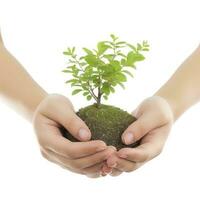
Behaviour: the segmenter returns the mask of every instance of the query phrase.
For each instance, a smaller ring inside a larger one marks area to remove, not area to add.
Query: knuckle
[[[74,128],[75,123],[77,127],[77,116],[76,115],[72,113],[73,114],[70,114],[66,121],[65,120],[64,126],[68,128],[70,130],[73,126]]]
[[[146,131],[145,127],[139,124],[136,125],[132,124],[134,125],[130,128],[134,131],[132,131],[135,135],[135,137],[139,137],[143,136],[142,133],[143,135]]]

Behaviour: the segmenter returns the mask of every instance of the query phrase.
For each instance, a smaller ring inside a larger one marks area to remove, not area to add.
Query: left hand
[[[108,158],[107,161],[102,170],[102,174],[106,174],[111,172],[111,176],[116,176],[124,172],[130,172],[136,170],[148,161],[152,159],[160,154],[163,148],[168,135],[171,129],[173,122],[173,114],[171,109],[169,105],[165,99],[157,96],[153,96],[143,101],[138,107],[133,114],[137,119],[137,120],[128,127],[122,135],[122,141],[126,144],[130,144],[140,139],[142,140],[139,146],[135,148],[123,148]]]

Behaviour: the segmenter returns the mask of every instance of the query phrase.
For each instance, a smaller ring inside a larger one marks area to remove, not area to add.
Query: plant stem
[[[88,91],[93,98],[94,98],[97,103],[98,101],[98,99],[93,90],[91,85],[90,85],[89,81],[87,82],[88,86]],[[82,67],[79,60],[77,60],[75,56],[76,55],[72,56],[75,61],[79,66],[81,71],[84,72],[86,71],[82,68]]]
[[[101,80],[101,74],[98,66],[97,65],[98,77],[99,81],[98,88],[97,101],[96,100],[97,104],[97,109],[100,105],[101,103],[101,99],[102,93],[101,92],[102,80],[101,82],[102,78]],[[98,53],[97,55],[98,60],[99,58]]]
[[[101,97],[102,95],[100,89],[100,85],[98,88],[98,92],[97,103],[97,107],[99,107],[101,103]]]
[[[88,81],[88,90],[91,95],[95,100],[96,101],[98,101],[98,99],[93,90]]]

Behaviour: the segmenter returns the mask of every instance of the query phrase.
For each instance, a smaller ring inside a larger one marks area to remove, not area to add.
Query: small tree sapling
[[[114,145],[119,149],[125,146],[121,141],[121,134],[128,126],[130,124],[136,120],[133,116],[122,110],[113,106],[110,106],[102,104],[102,96],[106,101],[109,95],[115,92],[116,86],[120,86],[125,89],[124,83],[127,81],[127,76],[133,77],[133,70],[136,69],[136,62],[142,61],[145,59],[144,52],[149,50],[149,45],[147,41],[144,41],[135,45],[129,43],[121,40],[113,34],[110,35],[111,40],[98,42],[96,49],[83,48],[84,55],[80,56],[77,55],[75,47],[69,48],[63,54],[68,57],[68,66],[62,71],[71,75],[70,79],[65,82],[73,87],[72,95],[81,94],[86,97],[87,100],[94,100],[95,104],[81,109],[76,113],[86,122],[92,133],[92,139],[102,139],[109,145]],[[73,141],[77,141],[65,130],[63,130],[63,135]]]

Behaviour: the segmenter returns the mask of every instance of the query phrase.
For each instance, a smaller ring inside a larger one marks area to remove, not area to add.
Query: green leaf
[[[127,46],[116,45],[116,48],[123,48]]]
[[[98,68],[101,69],[102,73],[102,78],[105,78],[103,77],[107,78],[114,74],[115,70],[116,71],[114,66],[110,64],[106,64],[108,65],[103,65]]]
[[[83,83],[81,84],[83,89],[86,90],[88,90],[88,83]]]
[[[148,41],[143,41],[143,46],[145,47],[149,47]]]
[[[110,88],[108,83],[106,82],[104,82],[102,88],[101,89],[102,93],[106,93],[104,94],[108,95],[110,94]]]
[[[89,92],[85,92],[84,91],[83,96],[85,96],[89,95]]]
[[[142,45],[138,43],[137,44],[137,49],[138,51],[142,50]]]
[[[125,59],[121,59],[121,63],[123,66],[126,65],[126,60]]]
[[[121,71],[127,74],[133,78],[134,77],[132,73],[131,72],[127,70],[125,70]]]
[[[134,65],[129,66],[125,65],[127,66],[123,66],[124,69],[126,67],[136,69],[136,66]]]
[[[118,53],[118,55],[124,57],[122,58],[127,58],[125,57],[127,56],[122,53]]]
[[[125,89],[125,87],[123,83],[119,82],[118,84],[124,89]]]
[[[86,62],[90,65],[95,67],[96,66],[98,65],[98,60],[95,55],[90,54],[90,55],[85,56],[85,58],[84,58]]]
[[[110,86],[110,90],[113,94],[115,91],[114,87]]]
[[[93,54],[93,52],[87,48],[83,48],[84,51],[88,54]]]
[[[113,58],[115,55],[113,54],[107,54],[103,56],[105,58],[110,62]]]
[[[128,45],[132,50],[137,51],[136,47],[134,45],[130,44],[127,43],[127,47]]]
[[[79,83],[79,80],[77,79],[71,79],[65,82],[66,83]]]
[[[71,86],[82,87],[82,85],[75,83],[71,83]]]
[[[135,65],[134,64],[135,62],[144,60],[145,58],[142,54],[133,52],[134,51],[132,51],[128,53],[127,57],[127,61],[126,65],[129,66]]]
[[[89,94],[86,98],[88,99],[86,100],[91,100],[92,98],[91,94],[90,96]]]
[[[106,100],[108,100],[108,96],[105,95],[102,97]]]
[[[72,93],[72,95],[74,95],[82,91],[82,89],[75,89]]]
[[[62,70],[62,72],[67,73],[72,73],[72,71],[70,70],[64,69],[66,70]]]
[[[119,41],[121,42],[117,42],[116,45],[125,44],[127,43],[124,41]]]
[[[121,70],[121,66],[119,62],[120,61],[115,60],[113,61],[111,61],[110,64],[114,69],[114,71],[120,71]]]
[[[114,41],[115,41],[119,38],[117,37],[113,34],[110,35],[110,36],[113,40]]]
[[[149,51],[149,48],[143,48],[142,51]]]
[[[63,52],[64,55],[71,55],[71,53],[67,51]]]
[[[127,80],[126,76],[122,73],[119,73],[115,74],[115,77],[118,82],[126,82]]]
[[[135,56],[134,51],[133,53],[132,51],[128,53],[127,57],[127,61],[126,65],[131,66],[134,64],[135,60],[134,58]]]
[[[73,47],[71,51],[72,53],[73,55],[75,51],[75,47]]]
[[[112,86],[116,86],[118,84],[116,82],[112,82],[110,83]]]
[[[98,50],[98,54],[101,55],[109,48],[111,47],[107,45],[106,46],[105,42],[99,42],[97,45]]]
[[[80,64],[79,62],[80,66],[84,66],[88,64],[85,62],[80,62]]]

